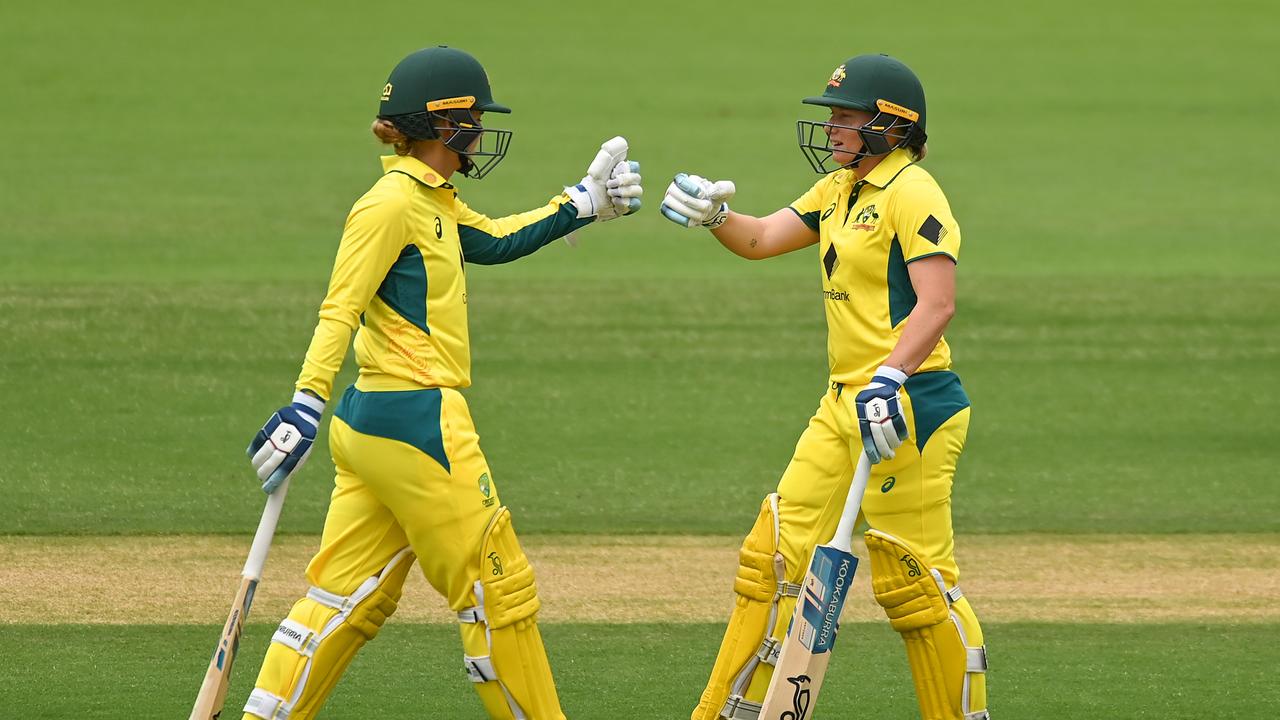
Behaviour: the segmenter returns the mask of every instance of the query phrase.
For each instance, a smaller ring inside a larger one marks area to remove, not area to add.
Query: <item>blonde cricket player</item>
[[[727,249],[747,259],[767,258],[816,245],[827,321],[830,386],[802,435],[777,490],[762,503],[760,515],[741,548],[735,605],[709,680],[691,718],[757,718],[814,546],[832,537],[860,452],[875,464],[861,507],[866,523],[874,595],[905,642],[921,714],[926,720],[975,720],[987,717],[985,645],[977,617],[959,589],[951,520],[951,490],[956,464],[965,442],[970,414],[968,398],[951,366],[951,352],[942,334],[953,314],[960,230],[938,183],[918,163],[925,157],[925,96],[919,80],[905,64],[885,55],[859,55],[838,66],[821,94],[803,101],[830,109],[828,122],[798,122],[800,147],[822,178],[789,207],[760,219],[728,210],[735,186],[680,173],[668,189],[661,210],[667,218],[686,227],[706,226]],[[792,719],[805,720],[808,712],[798,700]]]
[[[275,631],[244,713],[246,720],[305,720],[315,717],[352,658],[394,612],[415,557],[426,578],[456,612],[462,635],[463,664],[490,718],[540,720],[564,719],[536,620],[540,603],[532,569],[516,537],[510,512],[503,506],[461,389],[471,385],[464,263],[499,264],[520,258],[588,223],[634,213],[641,203],[639,164],[626,160],[627,142],[619,137],[604,143],[583,180],[534,210],[493,220],[460,200],[451,176],[484,177],[504,156],[512,133],[482,126],[482,114],[511,112],[493,99],[487,75],[474,56],[444,46],[415,51],[398,64],[381,90],[381,107],[372,132],[396,151],[382,160],[384,173],[350,211],[292,404],[275,413],[253,440],[248,452],[268,494],[274,491],[305,462],[353,332],[359,378],[336,402],[329,430],[336,477],[319,550],[305,572],[311,586]],[[423,707],[420,716],[437,717],[432,707]]]

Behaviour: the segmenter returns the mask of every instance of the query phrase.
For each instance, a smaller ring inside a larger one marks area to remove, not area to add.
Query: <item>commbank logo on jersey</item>
[[[823,256],[822,260],[827,279],[831,280],[834,273],[838,268],[840,264],[840,260],[833,243]],[[850,299],[849,293],[844,291],[824,288],[822,292],[825,298],[829,300],[848,302]]]
[[[947,230],[935,216],[929,215],[917,232],[918,235],[924,238],[933,244],[938,245],[947,236]]]
[[[855,218],[851,227],[856,230],[860,230],[875,231],[880,217],[876,211],[874,203],[862,209]]]

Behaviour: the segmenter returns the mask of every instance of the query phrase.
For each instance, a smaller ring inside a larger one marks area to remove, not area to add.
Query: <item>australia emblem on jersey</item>
[[[880,217],[876,211],[875,205],[869,205],[862,209],[855,218],[851,227],[856,230],[860,230],[875,231]]]
[[[481,475],[478,480],[478,486],[480,491],[484,497],[483,503],[484,507],[488,507],[492,506],[496,499],[491,496],[491,487],[489,474],[486,472]]]

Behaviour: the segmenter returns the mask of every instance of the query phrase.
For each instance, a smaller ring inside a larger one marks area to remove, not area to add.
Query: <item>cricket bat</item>
[[[289,479],[287,480],[268,498],[242,573],[242,578],[221,636],[215,649],[190,716],[190,720],[217,720],[221,714],[244,623],[249,613],[256,587],[260,579],[287,492]]]
[[[853,530],[872,467],[864,452],[860,453],[858,462],[837,528],[831,540],[815,549],[759,715],[759,720],[810,720],[823,683],[838,629],[838,622],[859,561],[851,551]]]

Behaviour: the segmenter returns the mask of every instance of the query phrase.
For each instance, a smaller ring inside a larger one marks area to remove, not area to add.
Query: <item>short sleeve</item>
[[[945,255],[958,262],[961,237],[959,227],[941,190],[931,178],[922,178],[907,182],[896,188],[891,217],[906,263],[935,255]]]
[[[789,205],[790,209],[797,214],[807,227],[816,232],[819,232],[820,215],[831,186],[832,176],[828,175],[820,179],[805,193]]]

